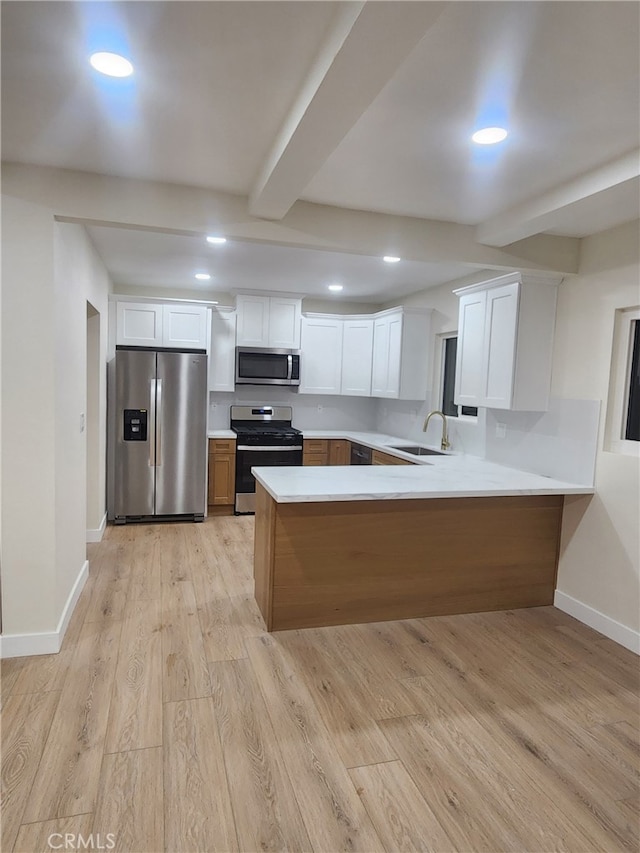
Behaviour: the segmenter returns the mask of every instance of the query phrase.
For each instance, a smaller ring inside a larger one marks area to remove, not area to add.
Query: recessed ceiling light
[[[226,239],[225,237],[217,236],[207,236],[206,239],[208,243],[213,244],[222,244],[226,243]]]
[[[211,279],[211,275],[206,273],[196,273],[195,276],[196,279],[202,281],[206,281]]]
[[[399,262],[402,258],[395,256],[390,256],[388,255],[383,257],[383,261],[390,264]]]
[[[108,52],[99,52],[92,54],[89,61],[93,68],[103,74],[114,77],[127,77],[133,74],[134,69],[132,63],[127,59],[120,55]]]
[[[478,144],[487,145],[494,144],[502,141],[507,137],[508,133],[506,129],[499,127],[487,127],[476,131],[471,137],[474,142]]]
[[[339,292],[343,290],[343,285],[339,284],[330,284],[329,286],[328,284],[328,289],[333,292]]]

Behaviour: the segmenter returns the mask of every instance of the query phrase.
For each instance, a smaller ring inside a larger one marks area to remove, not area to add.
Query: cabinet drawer
[[[209,439],[209,453],[235,453],[236,447],[236,439]]]
[[[328,449],[328,440],[324,439],[304,439],[303,444],[304,452],[326,453]]]

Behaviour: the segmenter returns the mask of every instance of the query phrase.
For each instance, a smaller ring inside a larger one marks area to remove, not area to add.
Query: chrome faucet
[[[423,426],[423,432],[426,432],[430,420],[433,415],[441,415],[443,422],[441,444],[441,450],[446,450],[451,446],[447,434],[447,424],[446,417],[442,411],[438,410],[433,410],[426,416]]]

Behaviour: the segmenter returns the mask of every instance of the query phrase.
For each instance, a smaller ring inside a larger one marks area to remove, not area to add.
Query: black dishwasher
[[[350,465],[372,465],[372,449],[363,445],[351,443],[351,448]]]

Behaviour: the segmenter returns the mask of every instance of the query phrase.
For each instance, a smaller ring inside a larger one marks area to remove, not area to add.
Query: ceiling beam
[[[493,270],[549,271],[567,273],[577,273],[580,241],[574,238],[541,234],[511,245],[505,249],[478,244],[475,226],[339,208],[299,201],[281,221],[270,221],[250,215],[245,197],[189,186],[123,178],[56,168],[4,162],[2,166],[2,193],[48,208],[54,217],[67,221],[191,234],[223,234],[230,239],[262,241],[295,247],[380,256],[390,247],[403,259],[433,263],[461,263]]]
[[[339,3],[332,25],[265,162],[250,194],[249,208],[252,215],[268,219],[282,219],[330,155],[387,83],[444,9],[445,3],[437,2],[368,3],[347,2]]]
[[[627,194],[630,184],[637,183],[640,172],[640,150],[635,150],[614,161],[492,218],[478,225],[476,235],[479,243],[490,246],[503,247],[536,234],[547,232],[557,227],[561,216],[566,215],[574,205],[577,212],[580,204],[601,195],[606,195],[612,200],[617,193]]]

